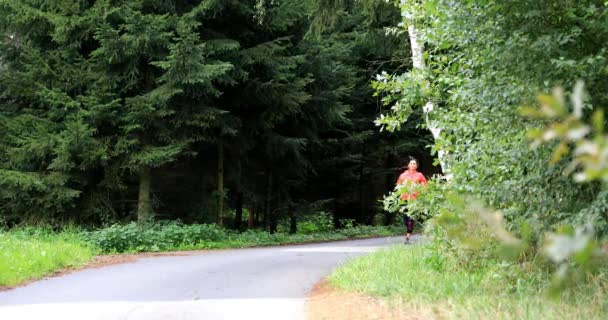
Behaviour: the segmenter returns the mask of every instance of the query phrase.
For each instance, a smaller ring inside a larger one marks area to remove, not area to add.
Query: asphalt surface
[[[206,251],[196,255],[143,258],[134,262],[81,271],[32,283],[26,286],[0,293],[0,320],[39,319],[50,320],[113,319],[203,319],[207,320],[228,319],[282,319],[304,319],[304,304],[308,293],[313,286],[336,267],[352,258],[392,245],[402,245],[403,237],[394,237],[290,246],[228,250]]]

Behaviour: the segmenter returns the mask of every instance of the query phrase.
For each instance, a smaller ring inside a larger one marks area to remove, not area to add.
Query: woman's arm
[[[419,177],[418,182],[423,185],[426,185],[427,183],[427,181],[425,177],[421,172],[419,175]]]

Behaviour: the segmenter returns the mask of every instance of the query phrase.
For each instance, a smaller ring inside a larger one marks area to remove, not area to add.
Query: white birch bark
[[[425,70],[426,68],[423,57],[424,49],[418,38],[418,31],[414,25],[408,25],[408,31],[412,53],[413,67],[414,69]],[[433,102],[429,99],[423,108],[426,124],[428,128],[431,132],[435,141],[440,139],[441,128],[438,127],[436,123],[431,120],[430,115],[434,108]],[[451,176],[448,169],[445,158],[445,152],[442,150],[438,150],[438,159],[446,179],[446,180],[450,180]]]

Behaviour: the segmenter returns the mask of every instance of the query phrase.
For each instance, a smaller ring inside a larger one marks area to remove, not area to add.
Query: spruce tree
[[[232,66],[214,57],[217,52],[225,52],[237,48],[234,42],[205,42],[197,31],[200,26],[199,18],[210,8],[208,2],[200,1],[190,3],[133,1],[120,2],[98,1],[93,4],[84,3],[35,1],[19,2],[2,1],[2,55],[5,71],[2,75],[3,106],[2,129],[3,159],[13,159],[2,164],[6,187],[2,190],[3,206],[15,213],[32,209],[26,201],[8,201],[23,191],[33,193],[29,200],[51,205],[57,213],[86,199],[78,196],[85,191],[105,186],[114,190],[125,185],[131,176],[135,176],[139,184],[137,213],[139,221],[147,219],[153,211],[151,189],[154,169],[176,160],[197,137],[191,132],[201,127],[209,127],[217,111],[205,104],[205,100],[220,94],[212,83],[224,75]]]
[[[305,87],[311,82],[308,75],[299,73],[298,68],[305,61],[305,57],[298,53],[295,44],[298,39],[291,35],[295,32],[302,33],[306,17],[299,1],[285,1],[266,2],[263,7],[256,6],[256,1],[226,1],[203,26],[203,34],[217,40],[223,39],[239,42],[239,49],[226,55],[234,67],[227,74],[227,80],[220,87],[223,93],[214,104],[226,112],[221,117],[221,124],[217,131],[218,154],[222,149],[226,156],[219,154],[217,159],[232,164],[228,166],[217,165],[229,174],[230,185],[236,197],[242,197],[245,190],[251,202],[263,203],[266,221],[278,206],[276,191],[283,189],[281,184],[289,180],[278,179],[282,166],[301,171],[300,165],[288,162],[290,157],[302,160],[298,153],[305,143],[300,137],[287,135],[280,127],[288,122],[290,116],[302,112],[301,108],[310,97]],[[217,187],[223,189],[223,174],[218,172]],[[220,148],[221,143],[234,148]],[[224,193],[219,188],[217,193]]]

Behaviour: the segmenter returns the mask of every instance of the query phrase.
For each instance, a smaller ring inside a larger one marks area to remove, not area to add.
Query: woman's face
[[[418,167],[417,162],[415,160],[411,160],[408,164],[408,169],[412,170],[416,170]]]

